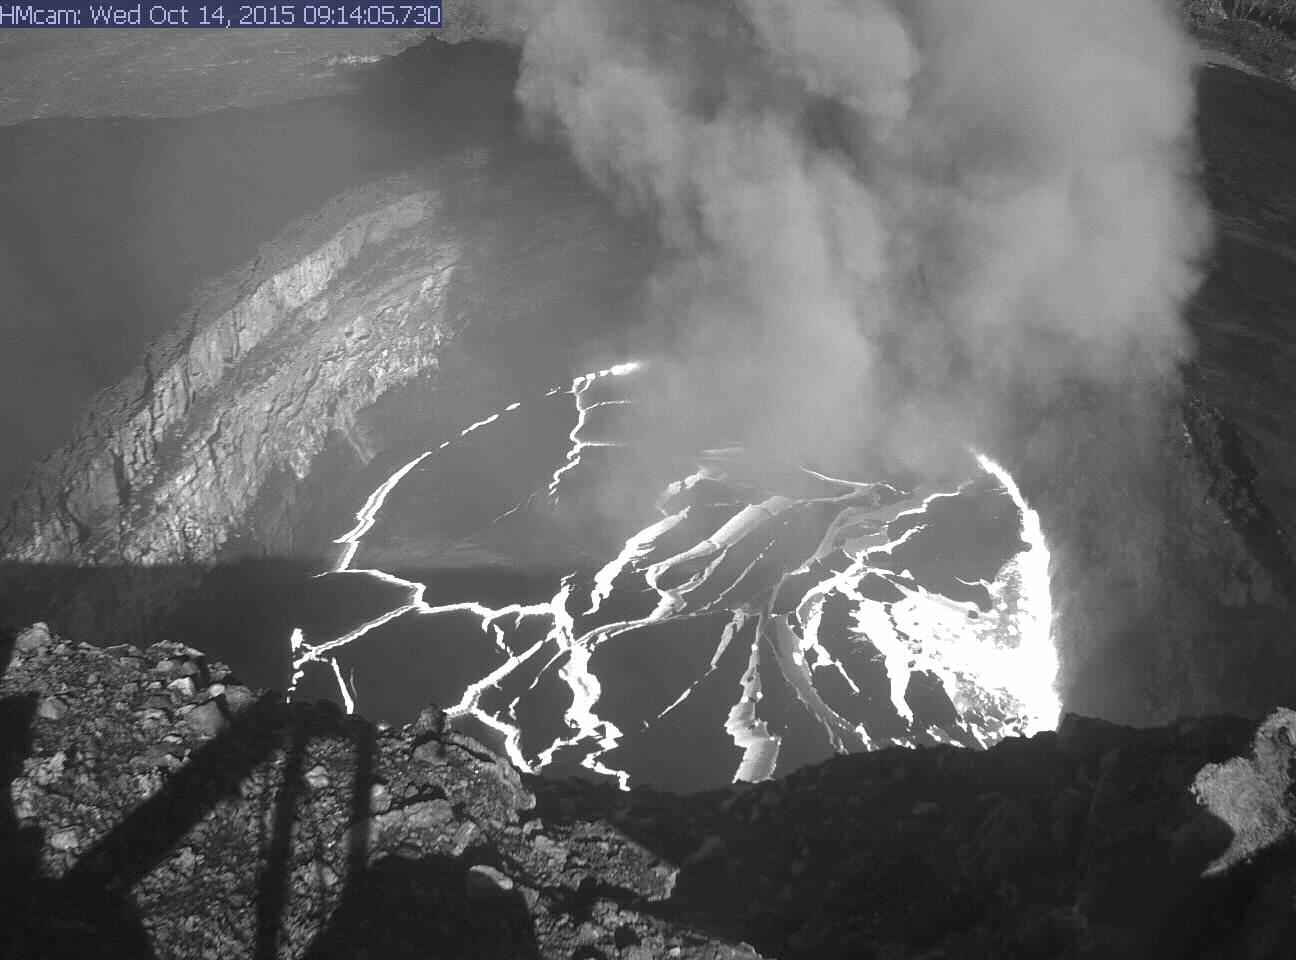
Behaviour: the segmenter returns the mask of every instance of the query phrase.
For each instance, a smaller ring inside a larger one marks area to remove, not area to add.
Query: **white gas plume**
[[[523,43],[518,96],[536,133],[564,141],[587,174],[629,210],[652,218],[678,257],[653,283],[647,341],[637,349],[667,363],[672,430],[685,418],[700,430],[806,457],[882,445],[891,457],[913,463],[992,432],[1005,404],[1052,395],[1056,383],[1077,379],[1127,388],[1169,377],[1191,347],[1180,317],[1207,240],[1207,216],[1194,182],[1192,50],[1171,10],[1160,0],[664,0],[649,4],[588,0],[496,0],[491,6],[503,33]]]

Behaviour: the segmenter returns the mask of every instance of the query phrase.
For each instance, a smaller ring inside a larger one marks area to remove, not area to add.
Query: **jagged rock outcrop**
[[[1291,42],[1296,35],[1296,7],[1288,0],[1180,0],[1179,4],[1196,37],[1216,55],[1222,55],[1235,66],[1254,71],[1288,86],[1296,86],[1296,61]]]
[[[1296,734],[1296,712],[1280,708],[1256,731],[1251,758],[1235,757],[1222,764],[1209,764],[1196,775],[1193,787],[1197,799],[1230,827],[1233,837],[1228,849],[1206,869],[1206,875],[1220,875],[1238,863],[1244,862],[1296,831],[1295,810],[1288,801],[1293,789],[1292,764]]]
[[[686,796],[526,777],[452,729],[435,707],[402,729],[373,725],[327,704],[292,703],[242,686],[226,667],[179,643],[102,649],[61,639],[38,624],[5,645],[0,711],[6,797],[0,799],[0,906],[7,957],[388,957],[790,958],[905,957],[1286,958],[1296,934],[1296,853],[1290,829],[1271,831],[1226,869],[1203,875],[1234,839],[1226,808],[1231,791],[1215,789],[1199,804],[1193,786],[1250,749],[1254,724],[1235,718],[1196,719],[1142,731],[1068,715],[1058,732],[1008,740],[985,752],[944,746],[839,757],[777,781]],[[1270,735],[1285,719],[1262,726],[1263,756],[1296,748]],[[1288,780],[1279,802],[1296,808]]]

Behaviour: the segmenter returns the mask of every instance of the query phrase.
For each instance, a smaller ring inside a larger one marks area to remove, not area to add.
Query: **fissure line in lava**
[[[470,612],[504,657],[503,663],[468,685],[448,716],[472,716],[500,735],[511,762],[528,771],[576,755],[582,765],[627,787],[630,775],[606,759],[624,740],[624,732],[597,712],[604,689],[591,664],[596,649],[633,630],[729,613],[708,667],[648,721],[650,727],[688,701],[746,627],[751,626],[747,664],[722,725],[740,754],[734,779],[755,780],[774,775],[784,737],[759,714],[765,685],[777,679],[787,685],[836,750],[871,749],[881,744],[862,721],[850,719],[826,702],[815,679],[831,672],[852,697],[862,695],[851,651],[868,644],[886,674],[891,708],[912,733],[883,738],[882,743],[917,744],[921,735],[940,742],[985,743],[1014,730],[1043,729],[1057,720],[1056,653],[1052,646],[1047,549],[1039,520],[1004,467],[980,453],[975,461],[1012,500],[1028,550],[1013,557],[993,578],[952,578],[966,586],[984,586],[994,605],[989,612],[930,591],[895,559],[927,533],[935,501],[964,494],[972,480],[950,490],[921,489],[907,494],[888,484],[840,479],[803,467],[802,473],[839,489],[819,497],[790,497],[740,479],[744,452],[735,446],[703,451],[692,474],[669,483],[656,503],[656,515],[625,540],[614,558],[586,575],[572,570],[547,602],[493,606],[473,601],[436,605],[427,602],[425,584],[354,564],[363,539],[374,527],[392,490],[438,452],[524,406],[516,401],[403,464],[378,485],[357,512],[354,527],[334,541],[341,549],[331,572],[371,578],[404,591],[404,601],[339,637],[310,644],[295,630],[292,643],[294,690],[307,663],[320,662],[330,666],[349,712],[355,708],[354,686],[344,680],[335,652],[398,618]],[[556,672],[571,698],[561,717],[566,733],[528,757],[516,716],[517,697],[497,713],[483,707],[483,696],[544,651],[546,659],[528,688],[535,691],[541,677]],[[620,440],[588,437],[591,410],[632,401],[596,398],[590,389],[604,378],[626,376],[640,367],[629,362],[581,376],[543,396],[571,395],[575,420],[564,456],[539,501],[539,490],[491,522],[498,523],[527,506],[556,503],[562,487],[590,448],[623,446]],[[906,699],[912,675],[927,672],[942,684],[960,718],[946,729],[923,724]],[[578,634],[578,621],[598,617],[624,581],[652,602],[647,613],[587,627]],[[695,499],[718,486],[729,491],[730,515],[680,541],[716,511],[695,513]],[[547,633],[515,654],[507,631],[534,617],[548,622]],[[826,609],[835,597],[850,605],[848,636],[828,637]],[[824,518],[799,555],[787,553],[781,532]],[[885,585],[897,599],[873,600],[862,586],[866,579]],[[762,650],[778,665],[773,677],[761,675]],[[786,592],[795,601],[775,612],[775,600]]]
[[[407,461],[376,487],[356,514],[356,525],[333,542],[343,547],[331,572],[363,575],[406,590],[406,602],[327,642],[307,644],[300,629],[295,629],[291,641],[293,672],[289,692],[294,694],[308,663],[321,661],[333,651],[345,647],[395,619],[409,614],[430,615],[465,611],[478,616],[485,633],[501,618],[550,617],[554,625],[547,637],[569,656],[560,672],[573,690],[573,702],[567,713],[567,722],[578,732],[572,742],[602,728],[598,741],[610,750],[621,733],[612,725],[604,723],[592,712],[599,695],[599,682],[587,669],[589,651],[577,647],[574,636],[574,624],[565,607],[572,587],[566,578],[559,592],[548,603],[528,605],[515,604],[497,608],[473,602],[435,606],[425,602],[425,584],[407,580],[377,569],[357,569],[352,566],[364,536],[372,529],[390,493],[420,464],[455,441],[447,440]],[[521,730],[479,708],[480,696],[527,661],[545,644],[542,640],[518,656],[510,654],[504,664],[466,689],[460,702],[445,712],[451,717],[469,714],[503,735],[510,759],[522,769],[531,769],[520,749]],[[627,376],[641,366],[633,361],[583,375],[572,381],[569,390],[576,402],[579,426],[568,435],[573,445],[566,458],[569,465],[579,462],[579,451],[585,442],[578,433],[592,404],[583,404],[586,389],[601,378]],[[458,435],[459,440],[522,408],[521,402],[512,402],[503,409],[465,427]],[[328,657],[348,713],[354,712],[355,704],[335,657]],[[586,758],[591,769],[616,776],[618,772],[605,769],[593,758]],[[566,468],[556,471],[549,489],[552,496]],[[563,388],[551,388],[544,396],[553,396]],[[498,636],[496,641],[507,654],[508,648]]]

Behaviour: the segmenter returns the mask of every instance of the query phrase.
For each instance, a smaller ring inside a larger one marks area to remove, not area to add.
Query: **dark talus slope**
[[[343,716],[330,704],[291,704],[245,687],[222,665],[176,642],[105,650],[60,639],[38,624],[1,647],[0,734],[6,747],[0,825],[0,915],[7,957],[231,958],[244,956],[514,958],[835,958],[940,956],[964,958],[1287,958],[1296,932],[1296,861],[1290,804],[1293,714],[1282,711],[1261,727],[1226,716],[1140,731],[1068,715],[1058,732],[1007,740],[984,752],[942,746],[839,757],[780,780],[688,796],[526,778],[467,737],[449,732],[435,709],[400,729]]]

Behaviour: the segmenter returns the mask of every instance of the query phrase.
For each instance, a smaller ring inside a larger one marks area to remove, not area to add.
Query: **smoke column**
[[[892,463],[930,466],[992,436],[1010,408],[1057,395],[1061,383],[1076,381],[1124,390],[1168,379],[1191,347],[1179,316],[1207,238],[1207,217],[1192,180],[1193,52],[1170,11],[1158,0],[734,0],[616,3],[597,0],[496,0],[495,21],[524,45],[517,94],[535,133],[564,141],[587,174],[628,210],[651,217],[678,258],[653,280],[644,349],[667,374],[657,440],[677,443],[683,426],[789,455],[840,463],[840,451],[882,450]]]

